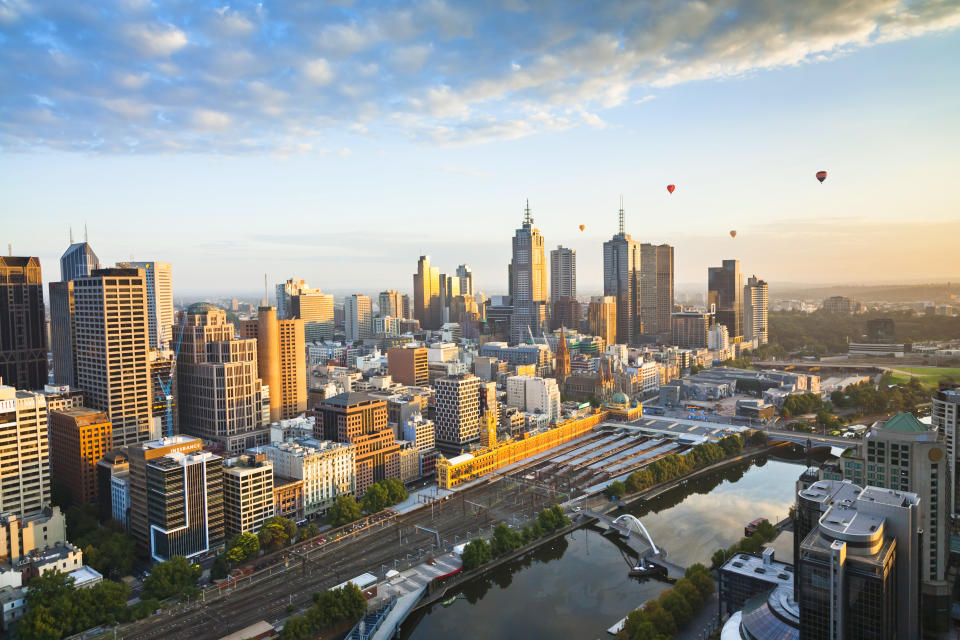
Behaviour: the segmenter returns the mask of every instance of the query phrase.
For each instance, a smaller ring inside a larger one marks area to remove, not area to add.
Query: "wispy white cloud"
[[[386,6],[367,0],[349,4],[298,2],[264,5],[253,0],[175,5],[137,0],[105,0],[98,9],[65,0],[0,0],[0,114],[0,147],[9,150],[48,148],[102,152],[205,151],[240,153],[323,149],[326,131],[358,131],[371,136],[390,129],[432,144],[462,144],[512,138],[578,126],[604,127],[605,110],[652,100],[652,89],[791,66],[821,63],[882,43],[956,29],[960,24],[960,2],[940,0],[735,0],[580,5],[501,0],[456,4],[441,0],[406,0]],[[34,95],[48,96],[52,103],[38,107]]]

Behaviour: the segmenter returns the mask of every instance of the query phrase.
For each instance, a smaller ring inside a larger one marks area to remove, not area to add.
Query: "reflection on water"
[[[593,638],[605,636],[605,629],[643,602],[658,595],[666,586],[656,581],[638,581],[627,576],[630,550],[609,540],[593,529],[581,529],[516,561],[497,568],[461,587],[463,596],[447,607],[438,604],[411,617],[403,627],[401,637],[416,640],[511,638]],[[708,561],[714,550],[731,544],[742,536],[744,524],[755,518],[782,519],[793,501],[794,483],[802,469],[798,465],[772,460],[759,465],[742,464],[710,477],[693,482],[642,507],[631,509],[643,522],[657,543],[665,547],[670,558],[681,564]]]

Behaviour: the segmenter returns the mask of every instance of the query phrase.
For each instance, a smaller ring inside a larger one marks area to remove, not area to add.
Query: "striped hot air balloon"
[[[816,173],[816,177],[822,185],[823,181],[824,182],[827,177],[827,171],[821,170]]]

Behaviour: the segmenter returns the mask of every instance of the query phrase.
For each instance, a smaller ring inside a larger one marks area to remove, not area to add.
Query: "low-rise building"
[[[303,480],[274,476],[274,515],[284,517],[299,522],[305,518]]]
[[[274,443],[254,451],[264,453],[273,464],[274,477],[290,478],[302,481],[303,506],[305,515],[326,512],[338,496],[355,493],[355,446],[351,444],[308,438],[300,438],[291,441]]]
[[[255,533],[259,531],[264,521],[274,515],[274,486],[273,466],[264,453],[248,454],[225,460],[224,465],[224,525],[226,539],[243,532]]]

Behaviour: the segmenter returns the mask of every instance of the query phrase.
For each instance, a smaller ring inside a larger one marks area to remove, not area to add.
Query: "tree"
[[[378,482],[370,486],[365,493],[361,501],[362,508],[369,514],[378,512],[383,509],[389,504],[388,491],[382,484]]]
[[[688,623],[692,617],[693,611],[689,603],[685,600],[681,594],[674,589],[672,589],[663,593],[659,599],[662,606],[672,617],[677,627],[682,627]]]
[[[344,525],[354,521],[361,517],[361,512],[360,507],[352,495],[342,495],[337,497],[327,514],[327,519],[330,524],[336,527]]]
[[[280,634],[280,640],[309,640],[315,636],[312,626],[306,616],[294,616],[288,617]]]
[[[260,540],[258,536],[248,532],[243,532],[233,537],[227,546],[226,558],[230,561],[238,564],[253,558],[258,555],[260,548]]]
[[[400,503],[408,498],[408,493],[403,484],[399,479],[391,477],[392,478],[387,478],[383,481],[388,494],[389,505],[395,505]]]
[[[119,522],[112,520],[105,525],[77,539],[77,545],[83,550],[85,563],[110,579],[118,579],[131,573],[135,554],[135,546],[133,540],[123,529]]]
[[[651,622],[658,632],[671,637],[675,635],[677,630],[677,625],[672,616],[662,605],[659,600],[650,600],[644,606],[642,610],[647,620]]]
[[[300,541],[311,539],[319,535],[319,527],[315,523],[311,522],[298,530],[297,539]]]
[[[524,543],[519,535],[503,524],[499,524],[495,528],[490,544],[491,551],[493,556],[499,556],[504,555],[520,547]]]
[[[144,581],[143,596],[147,598],[154,598],[162,600],[176,596],[181,598],[193,595],[196,591],[196,583],[202,573],[202,569],[198,566],[193,564],[186,558],[182,556],[174,556],[169,561],[158,563]]]
[[[225,555],[223,554],[217,556],[211,566],[210,573],[211,580],[219,580],[228,577],[229,573],[229,565]]]
[[[281,548],[289,542],[289,537],[281,524],[277,523],[265,523],[258,534],[259,542],[265,549],[276,550]]]
[[[673,585],[673,590],[680,594],[693,610],[699,609],[703,602],[703,598],[698,589],[688,578],[682,578]]]
[[[465,546],[462,554],[463,568],[468,571],[478,567],[488,562],[492,559],[492,555],[490,547],[484,540],[478,538],[470,542]]]

